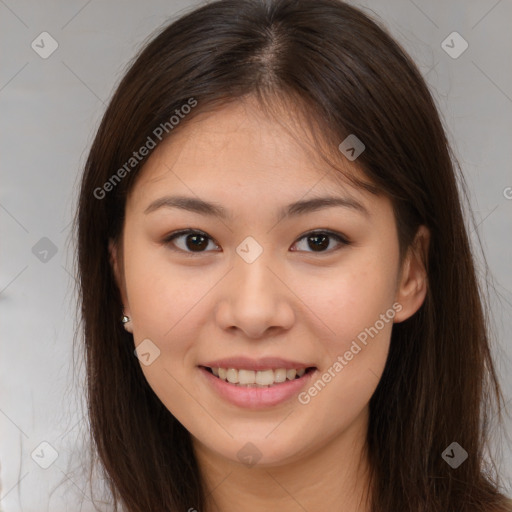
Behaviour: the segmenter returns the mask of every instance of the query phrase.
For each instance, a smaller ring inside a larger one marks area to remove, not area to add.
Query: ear
[[[410,317],[420,308],[424,301],[427,292],[428,284],[428,277],[426,269],[426,264],[430,239],[430,232],[426,226],[422,225],[419,228],[411,245],[408,249],[402,265],[395,300],[395,301],[403,307],[396,313],[394,321],[397,323],[404,321]]]
[[[117,242],[111,239],[109,241],[109,248],[110,264],[112,268],[115,280],[118,287],[123,305],[123,314],[127,316],[131,319],[131,314],[127,298],[126,287],[123,264],[122,252],[119,245],[123,241]],[[132,322],[124,324],[125,329],[129,332],[133,332],[132,327],[131,328]]]

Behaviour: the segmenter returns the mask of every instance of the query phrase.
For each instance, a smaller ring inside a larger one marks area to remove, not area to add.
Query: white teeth
[[[270,369],[269,370],[257,371],[256,374],[256,383],[260,385],[269,385],[274,383],[275,382],[274,375],[274,371]]]
[[[256,372],[252,370],[238,370],[238,382],[242,385],[247,385],[254,384],[257,380],[255,376]]]
[[[268,387],[276,383],[282,383],[288,380],[294,380],[301,377],[305,374],[306,369],[302,368],[298,370],[294,369],[284,369],[284,368],[273,370],[272,369],[256,371],[252,370],[228,368],[211,368],[213,374],[223,380],[244,387]]]
[[[286,381],[286,369],[278,369],[274,371],[275,377],[275,382],[277,383],[281,383]]]
[[[237,383],[238,383],[238,371],[235,369],[229,368],[231,369],[227,369],[227,381],[234,384]]]

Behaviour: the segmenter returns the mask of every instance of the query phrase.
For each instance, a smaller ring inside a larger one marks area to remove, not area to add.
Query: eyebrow
[[[165,196],[154,201],[145,209],[144,213],[148,214],[162,208],[176,208],[204,215],[220,218],[226,220],[232,219],[233,215],[228,210],[218,203],[208,202],[195,197],[181,196]],[[330,196],[302,200],[292,203],[280,210],[277,217],[278,221],[288,217],[300,215],[331,207],[343,207],[355,210],[364,215],[369,216],[368,210],[359,202],[352,198]]]

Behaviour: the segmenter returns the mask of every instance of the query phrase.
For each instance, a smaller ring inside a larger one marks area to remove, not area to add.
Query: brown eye
[[[173,233],[164,239],[164,243],[168,245],[174,250],[180,251],[187,254],[196,254],[212,252],[206,249],[211,241],[217,248],[218,247],[212,238],[203,232],[188,229]],[[299,249],[291,249],[294,251],[300,250],[306,252],[329,253],[351,243],[341,234],[329,231],[317,231],[308,233],[301,237],[295,244],[296,245],[306,239],[306,247]],[[337,243],[337,247],[332,248],[332,239]]]
[[[316,232],[311,232],[301,237],[298,242],[306,240],[307,247],[311,249],[310,251],[303,249],[298,249],[308,252],[316,252],[320,253],[327,252],[331,252],[338,249],[343,246],[349,245],[349,241],[340,234],[329,231],[318,231]],[[334,239],[338,244],[338,248],[327,250],[330,245],[331,239]]]
[[[204,250],[208,247],[209,241],[213,241],[213,239],[204,233],[191,230],[185,230],[172,234],[163,241],[167,244],[175,245],[179,251],[180,250],[184,252],[193,253],[210,252]],[[179,240],[179,243],[176,243],[175,240]]]
[[[191,234],[186,236],[185,240],[185,244],[187,248],[193,251],[197,250],[201,251],[206,248],[208,244],[207,239],[205,236],[198,234]]]

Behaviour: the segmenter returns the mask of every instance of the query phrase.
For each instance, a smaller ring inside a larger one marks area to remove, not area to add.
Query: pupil
[[[188,235],[186,239],[187,248],[192,250],[197,249],[204,249],[207,245],[206,237],[202,235],[196,234],[191,234],[193,235]],[[198,239],[203,239],[202,242],[197,242]],[[194,242],[190,243],[188,243],[192,240],[196,240]]]
[[[310,241],[315,239],[314,245],[310,244],[310,248],[311,248],[316,251],[319,247],[320,249],[325,248],[327,248],[329,244],[328,237],[324,235],[313,235],[309,237],[308,237]],[[319,239],[322,239],[322,242],[318,243],[317,243]]]

